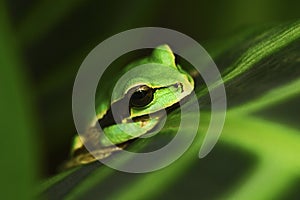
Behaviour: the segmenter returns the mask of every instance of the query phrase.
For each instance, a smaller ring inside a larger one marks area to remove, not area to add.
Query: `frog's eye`
[[[139,86],[133,93],[130,98],[130,100],[129,102],[131,107],[142,107],[146,106],[150,103],[152,102],[154,93],[154,89],[149,87],[145,85],[141,85],[143,86]]]

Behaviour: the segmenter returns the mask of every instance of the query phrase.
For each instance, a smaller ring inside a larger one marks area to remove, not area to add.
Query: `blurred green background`
[[[170,28],[186,34],[199,41],[214,58],[222,70],[243,50],[247,50],[246,41],[254,39],[247,33],[258,32],[288,22],[299,20],[300,2],[295,0],[280,1],[276,0],[264,0],[240,1],[236,0],[222,1],[215,0],[205,1],[158,1],[158,0],[107,2],[91,0],[66,0],[62,1],[36,0],[23,1],[19,0],[1,1],[0,8],[0,24],[1,104],[2,121],[1,160],[1,192],[10,199],[30,199],[40,183],[58,173],[57,169],[68,157],[72,138],[76,132],[72,119],[71,100],[73,82],[80,64],[91,49],[111,35],[136,27],[151,26]],[[249,152],[247,145],[244,150],[230,144],[230,140],[239,140],[232,136],[228,136],[224,143],[218,144],[213,152],[205,159],[206,165],[198,164],[196,158],[188,173],[177,177],[174,171],[174,184],[168,189],[163,189],[157,194],[163,194],[167,197],[181,197],[194,194],[190,191],[198,191],[203,199],[220,198],[218,194],[243,193],[243,190],[252,192],[252,188],[259,187],[262,191],[265,184],[272,184],[272,178],[267,176],[270,169],[257,167],[257,157]],[[262,103],[254,113],[257,118],[274,122],[275,126],[266,122],[262,125],[251,117],[239,118],[239,110],[233,113],[226,123],[235,125],[227,127],[228,132],[243,130],[247,135],[247,120],[253,120],[261,132],[265,134],[263,138],[271,140],[277,137],[271,134],[278,131],[295,134],[285,148],[299,152],[299,126],[299,92],[285,102],[281,102],[274,107],[268,108]],[[292,174],[285,174],[280,169],[276,169],[275,175],[284,177],[271,189],[271,193],[279,188],[283,199],[299,198],[300,179]],[[289,76],[283,80],[299,79],[299,40],[291,46],[291,50],[285,50],[277,57],[290,59],[287,63],[291,65]],[[239,185],[248,181],[246,174],[256,168],[260,170],[256,181],[236,191]],[[241,105],[247,97],[229,92],[229,105]],[[133,179],[135,175],[128,175],[113,171],[115,177],[105,185],[115,185],[114,181]],[[114,192],[135,194],[141,191],[122,189],[126,184],[121,182],[119,188],[106,191],[105,197]],[[267,80],[268,89],[278,87],[276,76]],[[265,71],[251,75],[253,82],[267,76]],[[197,183],[199,179],[207,183],[206,192],[200,192],[202,185]],[[249,88],[253,91],[265,85],[257,85]],[[283,129],[279,124],[286,124],[289,128]],[[294,83],[293,88],[300,87],[299,83]],[[254,200],[258,190],[253,189]],[[296,164],[295,169],[299,172],[300,165]],[[279,62],[274,59],[266,63]],[[278,137],[274,143],[284,139]],[[230,47],[237,50],[226,51]],[[253,133],[249,131],[249,141]],[[189,187],[181,187],[187,182]],[[278,70],[278,76],[284,72]],[[300,159],[292,156],[291,160]],[[182,195],[175,193],[180,190]],[[216,177],[210,176],[216,173]],[[282,62],[281,67],[286,65]]]

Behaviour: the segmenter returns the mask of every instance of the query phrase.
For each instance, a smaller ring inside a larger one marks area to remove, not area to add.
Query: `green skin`
[[[161,45],[153,50],[152,54],[148,57],[130,64],[125,68],[125,72],[132,70],[137,70],[133,73],[139,75],[133,76],[129,79],[122,79],[117,83],[113,92],[109,91],[112,95],[111,99],[105,97],[105,95],[97,99],[100,103],[96,110],[97,114],[97,118],[91,125],[93,127],[96,121],[101,121],[101,119],[107,115],[108,111],[114,103],[118,102],[128,96],[128,92],[140,85],[145,85],[156,90],[154,91],[152,101],[144,107],[132,107],[128,109],[129,114],[116,124],[112,124],[108,126],[102,127],[104,133],[106,137],[100,136],[100,146],[106,148],[115,144],[121,144],[147,133],[151,133],[151,131],[161,120],[162,116],[157,113],[177,103],[192,92],[194,88],[194,83],[193,78],[178,65],[175,62],[175,57],[168,45]],[[77,136],[74,141],[73,152],[82,147],[83,145]],[[159,68],[152,68],[149,64],[159,65]],[[153,114],[148,118],[138,117],[151,114]],[[138,66],[144,65],[148,63],[147,67],[139,68]],[[85,142],[90,139],[82,138],[84,143]],[[134,122],[131,118],[135,118]]]

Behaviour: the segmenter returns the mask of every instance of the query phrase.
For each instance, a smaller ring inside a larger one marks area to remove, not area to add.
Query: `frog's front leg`
[[[123,149],[122,147],[115,146],[113,147],[108,147],[96,150],[90,152],[86,150],[86,152],[82,152],[79,154],[73,157],[67,162],[64,164],[63,168],[66,169],[72,168],[83,164],[87,164],[93,162],[97,160],[100,160],[110,156],[113,152],[119,151]]]
[[[103,159],[109,156],[114,152],[122,150],[126,145],[127,144],[121,144],[117,146],[111,146],[105,147],[100,144],[100,135],[104,133],[101,133],[96,127],[92,127],[87,130],[87,132],[81,136],[75,136],[73,143],[73,147],[71,153],[71,158],[69,161],[64,164],[63,168],[66,169],[78,166],[78,165],[85,164],[93,162],[97,160]],[[89,151],[88,149],[84,146],[89,146]]]

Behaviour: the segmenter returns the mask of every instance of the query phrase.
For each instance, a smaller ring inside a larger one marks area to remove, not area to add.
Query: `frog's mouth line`
[[[156,117],[160,118],[164,116],[166,112],[167,115],[173,111],[179,108],[181,104],[183,104],[189,100],[190,99],[190,95],[188,95],[182,99],[178,102],[166,108],[165,107],[165,111],[160,110],[149,114],[138,116],[131,118],[127,115],[129,114],[126,109],[128,109],[123,107],[125,99],[122,99],[112,105],[117,109],[120,114],[115,117],[119,117],[116,119],[114,118],[111,107],[104,116],[100,119],[98,121],[102,129],[109,126],[121,123],[126,118],[133,121],[134,122],[143,121],[147,121],[152,117]]]

